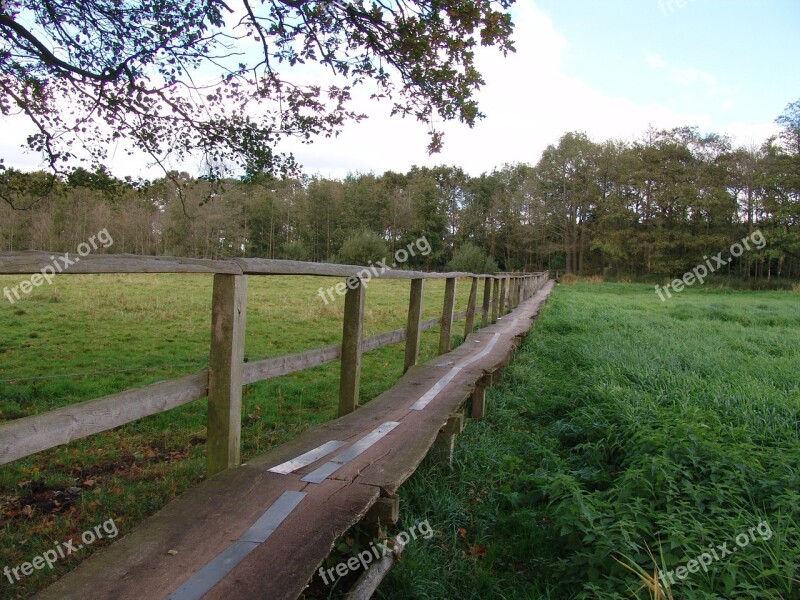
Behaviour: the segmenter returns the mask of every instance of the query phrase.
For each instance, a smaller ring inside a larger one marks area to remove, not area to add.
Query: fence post
[[[510,313],[513,309],[513,290],[516,279],[513,277],[509,279],[507,287],[507,299],[506,297],[507,305],[507,309]]]
[[[500,285],[500,294],[499,315],[504,315],[506,308],[506,299],[507,277],[502,277]]]
[[[499,289],[500,283],[499,279],[495,278],[492,281],[492,286],[493,290],[492,297],[492,304],[491,311],[492,309],[491,322],[494,323],[497,321],[498,314],[499,296]]]
[[[492,279],[489,277],[484,277],[484,287],[482,307],[483,310],[481,320],[481,327],[483,328],[487,326],[489,321],[489,314],[491,299]]]
[[[440,355],[449,352],[451,345],[451,334],[454,315],[456,284],[456,278],[446,278],[445,293],[440,335],[439,352]]]
[[[464,339],[473,332],[475,319],[475,315],[477,295],[478,278],[474,277],[472,279],[468,304],[466,317]]]
[[[215,274],[213,283],[211,344],[209,359],[209,379],[207,425],[207,477],[211,476],[228,468],[238,466],[240,462],[241,408],[246,320],[247,288],[247,275]]]
[[[355,410],[358,406],[360,381],[364,312],[365,306],[365,289],[362,279],[352,276],[347,279],[347,288],[344,312],[339,399],[339,417],[343,416]]]
[[[411,279],[410,295],[406,331],[406,339],[404,365],[404,373],[412,366],[418,363],[422,321],[424,279]]]

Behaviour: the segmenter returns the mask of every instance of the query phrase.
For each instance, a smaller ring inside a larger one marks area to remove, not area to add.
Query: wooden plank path
[[[379,497],[392,497],[430,450],[450,418],[470,397],[480,413],[483,388],[491,374],[506,365],[519,341],[527,333],[554,284],[548,281],[541,290],[490,326],[469,335],[461,346],[424,364],[411,367],[393,388],[347,415],[314,428],[240,467],[227,469],[191,489],[108,547],[99,551],[35,598],[42,600],[91,599],[167,599],[171,600],[216,599],[296,599],[303,591],[342,533],[361,520]]]

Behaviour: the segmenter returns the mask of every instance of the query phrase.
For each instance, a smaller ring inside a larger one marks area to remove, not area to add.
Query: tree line
[[[734,147],[728,138],[686,127],[663,130],[650,129],[637,140],[594,142],[581,132],[568,133],[546,149],[537,164],[508,164],[475,177],[454,166],[414,167],[406,173],[352,174],[341,181],[316,177],[276,178],[267,175],[212,181],[177,172],[151,183],[116,179],[103,168],[90,172],[80,168],[61,178],[42,172],[24,173],[7,168],[0,175],[0,251],[39,249],[69,252],[95,231],[108,227],[116,243],[108,252],[223,259],[238,256],[363,263],[378,259],[425,236],[433,251],[409,262],[407,267],[428,269],[467,268],[471,265],[506,270],[558,270],[576,274],[651,279],[678,276],[756,230],[768,241],[764,248],[750,250],[726,265],[724,274],[749,279],[798,278],[800,268],[800,101],[790,104],[778,120],[783,132],[757,147]]]

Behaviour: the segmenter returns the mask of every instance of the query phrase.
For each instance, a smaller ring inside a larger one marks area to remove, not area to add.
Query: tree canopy
[[[458,120],[472,126],[481,115],[473,95],[484,82],[473,61],[476,46],[495,46],[505,53],[512,50],[512,22],[507,10],[514,0],[353,0],[123,0],[4,0],[0,12],[0,115],[24,114],[37,129],[27,140],[29,147],[43,154],[54,172],[76,159],[83,147],[93,168],[102,164],[114,142],[122,138],[163,166],[168,160],[202,156],[211,176],[235,167],[251,173],[292,173],[297,167],[292,156],[278,152],[279,142],[292,135],[308,142],[317,136],[334,136],[346,122],[363,118],[352,106],[354,86],[363,84],[373,98],[391,101],[392,113],[415,118],[430,124],[429,151],[439,150],[443,139],[434,126],[439,120]],[[324,66],[334,83],[323,85],[308,66]]]

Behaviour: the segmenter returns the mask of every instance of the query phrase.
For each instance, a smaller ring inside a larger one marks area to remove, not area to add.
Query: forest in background
[[[25,173],[6,168],[0,176],[0,251],[39,249],[60,252],[72,251],[95,232],[107,227],[115,242],[106,252],[222,259],[240,256],[351,263],[377,260],[425,235],[432,247],[430,255],[413,257],[405,267],[435,270],[447,269],[558,270],[570,273],[655,280],[679,275],[759,229],[768,244],[761,250],[752,249],[726,265],[726,275],[744,279],[791,279],[800,277],[800,108],[798,100],[777,120],[783,132],[758,147],[737,148],[724,136],[700,133],[697,128],[649,129],[639,140],[594,142],[582,133],[569,133],[545,150],[537,164],[508,164],[476,177],[455,166],[414,167],[406,173],[352,174],[340,181],[315,177],[284,179],[265,177],[212,181],[176,172],[152,183],[118,180],[103,169],[92,173],[80,168],[61,178],[43,172]]]

